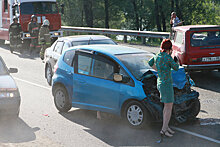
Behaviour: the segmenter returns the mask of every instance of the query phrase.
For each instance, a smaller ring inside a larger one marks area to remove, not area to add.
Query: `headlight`
[[[59,36],[60,34],[57,32],[54,33],[55,36]]]
[[[25,34],[25,37],[30,37],[32,36],[28,33],[29,34]]]
[[[11,89],[0,89],[0,98],[10,98],[19,97],[20,93],[19,95],[19,92],[17,88],[13,88]]]

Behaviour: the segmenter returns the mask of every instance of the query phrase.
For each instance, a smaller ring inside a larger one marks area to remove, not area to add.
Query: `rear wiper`
[[[92,40],[91,36],[90,39],[88,41],[88,45],[90,45],[90,41]]]

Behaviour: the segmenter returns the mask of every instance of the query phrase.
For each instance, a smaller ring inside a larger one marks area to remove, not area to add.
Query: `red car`
[[[173,51],[172,56],[177,59],[177,60],[181,66],[185,67],[185,69],[189,71],[196,70],[213,70],[218,69],[220,72],[220,25],[191,25],[187,26],[179,26],[174,28],[172,34],[171,33],[171,38],[173,42]]]

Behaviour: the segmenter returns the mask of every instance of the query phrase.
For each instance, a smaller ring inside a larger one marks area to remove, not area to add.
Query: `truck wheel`
[[[65,88],[63,86],[59,85],[57,85],[56,87],[55,85],[54,92],[54,102],[57,109],[61,112],[68,112],[71,108],[72,107],[69,101],[69,97],[67,92]]]
[[[1,40],[0,38],[0,45],[4,45],[5,41],[6,40]]]
[[[126,106],[124,110],[124,117],[129,126],[133,127],[134,128],[143,128],[147,123],[147,118],[150,118],[147,116],[149,116],[147,111],[145,107],[139,102],[135,101],[130,101],[132,102],[129,102]]]

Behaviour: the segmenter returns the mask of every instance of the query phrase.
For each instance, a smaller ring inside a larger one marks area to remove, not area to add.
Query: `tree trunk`
[[[139,28],[139,18],[137,10],[137,7],[136,0],[132,0],[132,2],[134,9],[135,18],[135,22],[136,30],[139,30],[140,26]]]
[[[89,27],[93,27],[93,17],[92,2],[94,0],[83,0],[83,5],[85,14],[85,18],[87,26]]]
[[[161,5],[160,7],[161,17],[163,28],[163,32],[166,32],[166,21],[165,16]]]
[[[156,19],[157,29],[160,33],[161,31],[161,26],[160,22],[159,13],[158,1],[156,0],[154,0],[155,6],[155,13]]]
[[[180,9],[179,6],[179,0],[175,0],[176,8],[176,12],[178,17],[181,18],[182,18],[182,14]]]
[[[171,0],[171,12],[174,12],[174,0]]]
[[[109,28],[109,0],[105,0],[105,28]]]

